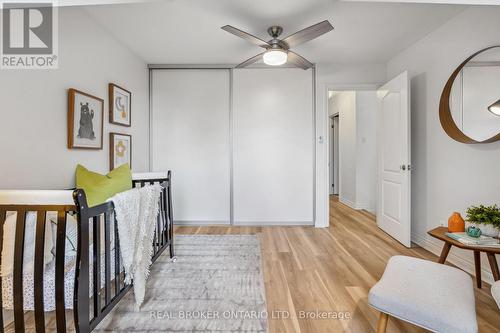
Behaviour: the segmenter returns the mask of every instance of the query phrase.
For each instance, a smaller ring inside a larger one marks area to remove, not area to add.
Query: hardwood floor
[[[269,332],[300,332],[304,333],[335,332],[369,333],[375,332],[379,313],[370,307],[367,302],[368,291],[378,280],[384,271],[386,263],[391,256],[401,254],[437,261],[438,257],[419,247],[407,249],[377,228],[374,217],[370,213],[355,211],[332,198],[330,204],[330,228],[319,229],[308,227],[233,227],[221,226],[199,227],[176,227],[177,234],[257,234],[261,238],[264,272],[269,317]],[[476,303],[480,333],[500,332],[500,312],[490,294],[488,285],[484,285],[482,290],[476,289]],[[387,333],[412,333],[426,331],[406,323],[390,318]],[[318,314],[328,317],[317,319]]]

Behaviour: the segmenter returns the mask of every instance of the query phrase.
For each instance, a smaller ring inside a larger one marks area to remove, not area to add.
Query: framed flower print
[[[128,163],[131,169],[132,167],[132,140],[131,135],[124,134],[118,133],[110,133],[110,171],[124,164]]]

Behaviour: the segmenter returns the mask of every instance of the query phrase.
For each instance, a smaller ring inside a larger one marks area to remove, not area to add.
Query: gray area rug
[[[138,312],[134,307],[133,291],[130,291],[96,329],[97,332],[267,332],[267,323],[265,293],[262,270],[260,244],[258,237],[253,235],[177,235],[175,239],[177,262],[171,262],[167,251],[151,266],[151,274],[148,280],[145,301]]]

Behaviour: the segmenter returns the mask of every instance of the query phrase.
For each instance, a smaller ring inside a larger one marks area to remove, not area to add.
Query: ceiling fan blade
[[[269,43],[261,39],[241,30],[236,28],[229,25],[227,25],[220,28],[230,33],[246,40],[254,44],[264,48],[268,48],[270,45]]]
[[[248,66],[262,59],[263,56],[265,52],[262,53],[257,55],[253,57],[252,57],[236,66],[235,68],[243,68]]]
[[[295,47],[306,42],[316,38],[334,29],[328,20],[325,20],[295,33],[287,37],[283,41],[288,44],[289,48]]]
[[[306,70],[313,67],[314,65],[306,59],[294,52],[290,51],[288,51],[288,57],[287,62],[305,70]]]

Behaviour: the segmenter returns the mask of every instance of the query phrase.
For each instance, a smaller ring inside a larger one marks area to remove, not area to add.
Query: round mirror
[[[493,46],[477,52],[464,61],[452,74],[445,86],[440,100],[440,119],[442,127],[449,136],[457,141],[465,143],[488,143],[500,140],[500,46]]]

